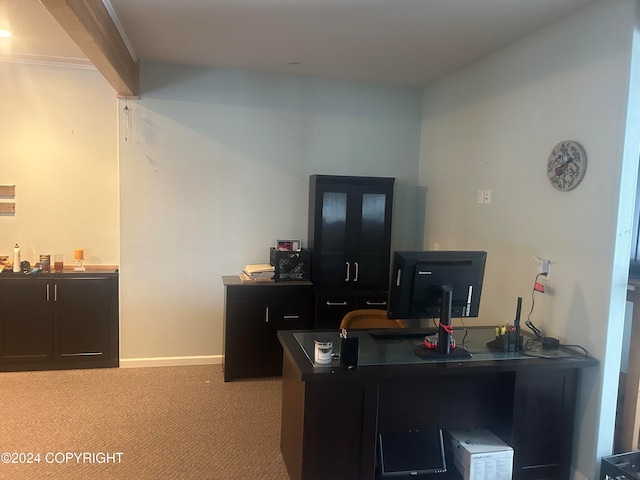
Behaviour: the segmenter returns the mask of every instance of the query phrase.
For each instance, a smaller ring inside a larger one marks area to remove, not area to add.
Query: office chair
[[[374,309],[359,309],[347,313],[342,320],[339,328],[352,329],[370,329],[393,328],[407,328],[406,324],[403,320],[395,319],[388,319],[386,310]]]

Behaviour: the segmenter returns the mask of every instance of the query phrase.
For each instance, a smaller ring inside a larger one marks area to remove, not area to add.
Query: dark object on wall
[[[270,253],[270,262],[275,268],[275,281],[309,280],[310,276],[310,262],[311,254],[309,250],[291,251],[280,251],[271,246]]]

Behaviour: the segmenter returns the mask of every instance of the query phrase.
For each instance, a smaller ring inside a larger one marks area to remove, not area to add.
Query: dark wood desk
[[[539,352],[556,358],[537,358],[518,353],[491,353],[485,345],[495,334],[493,327],[468,328],[465,345],[473,355],[470,359],[446,359],[424,360],[415,355],[414,348],[421,340],[375,340],[366,332],[350,333],[360,337],[360,368],[346,371],[335,359],[329,366],[316,366],[313,362],[313,339],[331,339],[337,349],[338,332],[280,331],[278,336],[284,350],[283,367],[281,449],[291,480],[335,480],[374,479],[376,474],[376,445],[378,434],[403,432],[416,429],[481,427],[490,429],[514,449],[514,480],[569,479],[574,427],[576,389],[581,368],[599,365],[596,360],[588,358],[572,358],[564,351]],[[456,331],[455,338],[461,344],[462,331]]]

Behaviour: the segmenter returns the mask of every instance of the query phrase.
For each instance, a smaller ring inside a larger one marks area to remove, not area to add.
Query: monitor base
[[[431,358],[472,358],[472,354],[465,349],[461,347],[457,347],[450,349],[448,354],[443,353],[439,353],[437,349],[431,349],[422,344],[415,347],[415,354],[422,358],[428,359]]]

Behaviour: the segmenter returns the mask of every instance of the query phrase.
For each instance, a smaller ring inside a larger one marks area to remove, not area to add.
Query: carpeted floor
[[[155,479],[222,479],[226,480],[247,479],[288,480],[279,447],[281,386],[280,379],[253,380],[224,383],[220,364],[204,366],[79,370],[38,372],[0,373],[0,479],[22,480],[57,479],[73,480],[80,479]]]

